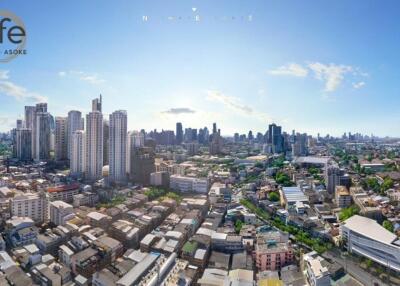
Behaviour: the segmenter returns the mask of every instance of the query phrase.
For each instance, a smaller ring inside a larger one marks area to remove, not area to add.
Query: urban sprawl
[[[178,121],[175,130],[128,131],[126,110],[118,110],[105,117],[102,112],[102,96],[92,101],[91,111],[84,117],[80,111],[72,110],[64,117],[54,116],[48,111],[47,102],[25,107],[24,116],[10,132],[0,134],[0,285],[83,286],[87,285],[102,286],[182,286],[197,285],[201,286],[360,285],[400,285],[400,140],[347,133],[340,137],[327,136],[313,136],[293,131],[284,132],[281,126],[270,124],[261,132],[223,136],[216,123],[208,128],[188,128]]]

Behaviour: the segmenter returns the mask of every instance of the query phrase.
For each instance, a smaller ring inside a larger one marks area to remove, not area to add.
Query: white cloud
[[[315,78],[325,82],[325,92],[332,92],[336,90],[340,85],[344,78],[344,75],[353,71],[353,69],[351,66],[343,65],[337,65],[332,63],[328,65],[323,64],[318,62],[308,64],[308,66],[314,73]]]
[[[267,114],[255,110],[251,107],[242,103],[240,99],[235,97],[226,95],[220,92],[221,91],[212,90],[208,90],[206,99],[210,101],[218,102],[222,104],[228,108],[237,112],[244,115],[249,116],[255,117],[263,121],[269,121],[272,119]]]
[[[196,112],[196,111],[190,108],[184,107],[180,107],[176,108],[171,108],[167,110],[161,112],[161,113],[174,115],[185,114],[192,114]]]
[[[58,75],[61,77],[65,77],[69,76],[73,78],[75,78],[82,81],[87,82],[93,85],[98,85],[105,82],[105,80],[99,77],[99,75],[95,73],[89,73],[82,71],[71,70],[69,71],[62,71],[58,72]]]
[[[105,82],[106,81],[100,78],[96,75],[95,74],[93,75],[85,75],[80,77],[80,80],[85,81],[91,84],[95,85],[100,84]]]
[[[298,64],[294,63],[288,63],[288,64],[281,66],[273,70],[270,70],[269,73],[273,75],[284,75],[300,77],[306,77],[308,74],[308,70],[302,66]]]
[[[47,102],[47,98],[37,93],[29,91],[24,87],[18,85],[9,80],[9,74],[8,76],[9,71],[5,70],[0,70],[0,93],[1,93],[7,96],[14,97],[16,100],[21,101]]]
[[[8,76],[9,71],[7,70],[0,70],[0,80],[5,80],[9,79],[9,74]]]
[[[361,77],[369,77],[368,73],[364,72],[358,67],[354,67],[347,65],[339,65],[332,63],[328,64],[324,64],[319,62],[310,62],[305,66],[295,63],[289,63],[269,71],[270,74],[275,75],[287,75],[299,77],[307,77],[311,71],[316,79],[324,82],[324,92],[332,92],[336,90],[342,83],[346,76],[349,76],[356,80]],[[353,84],[353,88],[360,88],[365,85],[365,82],[359,82],[357,85]]]
[[[0,92],[5,94],[5,95],[13,97],[16,99],[20,101],[24,101],[26,100],[38,102],[43,102],[47,101],[47,98],[36,93],[28,91],[26,88],[20,86],[13,83],[14,82],[6,81],[0,81]]]
[[[361,82],[357,82],[352,84],[353,86],[353,88],[358,89],[362,88],[365,84],[365,82],[363,81],[359,81]]]
[[[231,109],[247,114],[251,114],[254,110],[250,107],[241,103],[239,99],[235,97],[225,95],[218,91],[213,90],[209,90],[208,92],[207,90],[207,99],[211,101],[218,102],[219,102]]]

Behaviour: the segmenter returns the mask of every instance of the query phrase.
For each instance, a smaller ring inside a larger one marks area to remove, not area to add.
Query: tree
[[[236,233],[240,233],[240,231],[243,225],[243,222],[241,220],[237,220],[235,223],[235,229]]]
[[[273,202],[276,202],[280,200],[280,197],[278,193],[276,192],[270,192],[268,195],[268,199]]]
[[[384,223],[382,224],[384,228],[391,232],[395,231],[394,230],[394,229],[393,225],[390,221],[386,220],[382,222]]]
[[[360,210],[359,210],[358,206],[354,205],[352,205],[347,208],[342,209],[340,213],[339,212],[339,217],[340,221],[344,221],[346,220],[354,215],[358,214]]]
[[[315,175],[319,174],[319,169],[315,167],[310,167],[308,170],[308,171],[311,175]]]
[[[292,182],[287,174],[283,172],[277,172],[275,179],[277,183],[282,185],[286,187],[288,186],[292,186],[293,184],[293,182]]]
[[[264,169],[264,164],[260,162],[258,162],[253,166],[260,169]]]
[[[367,189],[369,190],[373,190],[375,192],[380,192],[381,188],[379,184],[378,179],[375,177],[369,177],[362,181],[362,186]]]
[[[383,193],[394,186],[394,184],[393,180],[389,177],[385,177],[383,182],[381,186],[381,192],[383,192]]]

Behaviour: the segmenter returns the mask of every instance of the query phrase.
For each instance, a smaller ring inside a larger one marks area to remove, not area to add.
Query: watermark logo
[[[11,12],[3,10],[0,10],[0,62],[8,62],[20,55],[26,55],[27,52],[25,48],[27,35],[26,34],[26,29],[24,24],[20,18]]]

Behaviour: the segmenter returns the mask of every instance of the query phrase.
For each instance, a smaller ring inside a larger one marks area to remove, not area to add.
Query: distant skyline
[[[182,1],[124,0],[114,1],[104,0],[38,1],[3,0],[0,10],[9,10],[21,18],[27,30],[27,54],[0,65],[0,132],[9,131],[23,115],[24,106],[40,101],[47,101],[49,112],[54,116],[66,116],[71,109],[81,110],[84,115],[91,109],[91,100],[101,93],[103,97],[103,112],[106,116],[116,110],[128,110],[128,130],[175,130],[175,122],[182,122],[183,127],[210,128],[216,121],[224,136],[235,133],[264,132],[273,121],[289,133],[293,129],[303,133],[340,136],[345,132],[358,132],[369,135],[400,137],[400,69],[400,56],[400,3],[396,1],[368,1],[356,0],[320,1],[224,0]]]

